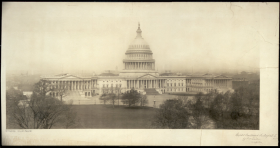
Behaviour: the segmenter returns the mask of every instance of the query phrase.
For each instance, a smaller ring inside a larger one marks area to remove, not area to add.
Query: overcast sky
[[[208,72],[245,70],[250,71],[255,71],[259,69],[260,53],[260,47],[269,40],[267,36],[277,34],[272,31],[279,27],[278,21],[272,14],[278,13],[278,5],[259,3],[147,3],[3,3],[2,8],[2,47],[4,55],[6,70],[52,70],[56,71],[85,70],[100,72],[106,70],[123,69],[122,61],[129,44],[136,36],[136,32],[139,21],[141,25],[142,36],[149,44],[156,62],[156,69],[161,70],[184,70],[191,73],[192,69],[196,72],[202,70]]]

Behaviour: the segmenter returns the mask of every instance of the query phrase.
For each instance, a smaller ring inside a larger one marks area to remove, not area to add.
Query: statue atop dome
[[[142,32],[140,28],[140,23],[138,21],[138,28],[136,32],[137,32],[137,34],[136,38],[138,38],[138,37],[142,38],[141,34]]]

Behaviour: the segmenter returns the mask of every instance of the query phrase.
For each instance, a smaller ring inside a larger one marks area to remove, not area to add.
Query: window
[[[113,87],[113,84],[111,84],[111,87]]]
[[[108,89],[108,85],[107,83],[107,87]]]
[[[103,89],[105,86],[105,84],[103,84]]]

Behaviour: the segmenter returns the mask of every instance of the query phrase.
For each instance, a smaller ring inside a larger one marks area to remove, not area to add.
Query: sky
[[[276,44],[269,42],[269,36],[276,34],[275,30],[279,25],[279,21],[274,14],[278,12],[278,4],[252,3],[84,3],[37,3],[21,3],[11,2],[2,4],[2,51],[4,58],[2,62],[7,70],[38,71],[58,71],[56,73],[76,71],[92,71],[99,73],[105,70],[124,69],[122,62],[129,45],[136,36],[137,26],[140,21],[143,39],[150,45],[156,65],[156,69],[160,71],[167,70],[193,72],[235,72],[246,71],[255,72],[260,69],[260,49],[267,44]]]

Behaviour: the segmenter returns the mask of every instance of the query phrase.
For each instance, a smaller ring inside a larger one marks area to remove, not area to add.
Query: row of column
[[[206,84],[204,85],[209,86],[224,87],[228,87],[229,83],[228,85],[229,81],[230,80],[224,79],[225,80],[219,79],[221,80],[217,79],[216,80],[214,79],[212,80],[206,80]]]
[[[147,69],[154,70],[155,68],[155,63],[153,62],[125,62],[124,65],[125,69]]]
[[[127,57],[125,58],[130,59],[152,59],[152,55],[146,54],[129,54],[125,56]]]
[[[158,79],[154,80],[127,80],[127,87],[128,89],[135,88],[139,88],[143,89],[148,88],[162,88],[166,85],[163,84],[165,84],[165,80],[163,79]]]
[[[97,86],[97,80],[80,80],[76,81],[68,80],[70,81],[65,80],[67,81],[51,81],[51,82],[54,86],[51,87],[58,88],[62,89],[63,87],[67,90],[80,90],[91,89]]]

